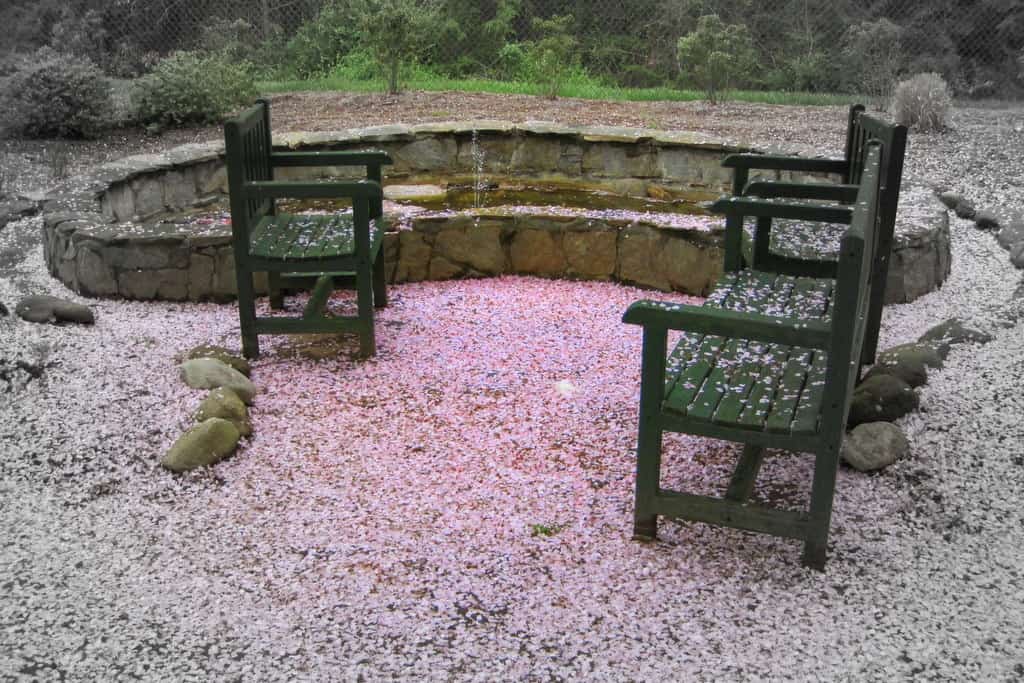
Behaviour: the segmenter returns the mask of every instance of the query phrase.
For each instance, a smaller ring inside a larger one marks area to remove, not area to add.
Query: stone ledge
[[[225,197],[226,185],[222,142],[182,145],[162,154],[130,157],[98,166],[91,175],[64,183],[42,201],[45,260],[51,273],[80,294],[138,299],[227,300],[236,294],[229,230],[223,226],[187,230],[168,217]],[[698,134],[609,127],[581,127],[545,122],[474,121],[407,126],[400,124],[336,132],[283,134],[274,138],[276,147],[292,149],[361,149],[369,144],[386,150],[397,160],[387,176],[407,184],[419,174],[442,171],[451,176],[482,172],[576,183],[621,194],[650,195],[680,190],[725,191],[731,178],[719,162],[726,153],[748,150]],[[666,290],[703,294],[720,271],[720,236],[716,230],[695,230],[633,220],[477,211],[475,216],[426,214],[412,218],[408,229],[385,236],[389,281],[394,282],[523,273],[557,277],[613,280]],[[913,191],[905,191],[887,287],[887,301],[909,301],[941,285],[950,270],[948,220],[944,211],[929,211]],[[324,173],[344,177],[350,170],[336,167]],[[282,169],[281,177],[294,175],[293,169]]]

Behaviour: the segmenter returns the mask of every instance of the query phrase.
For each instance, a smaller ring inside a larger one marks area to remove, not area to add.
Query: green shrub
[[[897,76],[905,61],[902,46],[903,28],[887,19],[881,18],[874,21],[865,21],[848,28],[842,37],[840,54],[844,72],[847,78],[846,88],[873,97],[881,104],[890,98]]]
[[[246,63],[235,63],[220,55],[205,55],[193,52],[180,52],[160,61],[152,72],[137,80],[132,96],[137,118],[140,122],[168,125],[204,124],[219,122],[227,113],[252,100],[257,95],[250,66]]]
[[[950,91],[946,82],[938,73],[922,73],[900,82],[895,88],[892,101],[892,115],[897,122],[920,131],[930,131],[941,130],[946,127],[949,113],[952,103]]]
[[[663,76],[653,69],[644,65],[628,65],[623,68],[618,77],[618,82],[621,86],[629,88],[652,88],[664,86],[666,80]]]
[[[698,20],[696,29],[678,40],[678,56],[680,68],[706,93],[709,101],[715,104],[718,93],[731,88],[742,78],[747,78],[753,71],[756,61],[751,45],[751,39],[746,26],[737,24],[726,24],[715,14],[701,16]]]
[[[299,27],[295,34],[285,47],[283,58],[284,65],[301,79],[310,78],[328,73],[350,52],[357,48],[360,36],[361,8],[358,0],[333,0],[322,8],[315,18]]]
[[[572,15],[562,15],[544,19],[534,17],[533,22],[533,29],[540,37],[527,46],[528,79],[541,84],[544,94],[551,99],[555,99],[563,85],[574,72],[579,72],[577,46],[576,38],[570,33],[574,19]]]
[[[493,75],[499,80],[510,81],[519,81],[525,79],[529,68],[527,52],[523,44],[517,43],[508,43],[501,47],[498,53]]]
[[[49,48],[42,48],[18,64],[11,76],[3,81],[4,92],[0,92],[0,100],[5,108],[4,117],[11,132],[28,137],[48,137],[85,138],[94,137],[110,124],[112,114],[110,84],[99,68],[86,58],[59,53]]]
[[[386,80],[388,92],[394,94],[399,92],[401,69],[414,61],[418,52],[424,49],[432,34],[440,26],[436,8],[433,4],[420,3],[415,0],[360,0],[360,27],[363,45],[374,54],[381,73]]]

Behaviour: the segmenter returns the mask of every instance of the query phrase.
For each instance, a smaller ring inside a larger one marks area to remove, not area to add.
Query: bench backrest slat
[[[842,240],[836,281],[832,320],[832,339],[826,383],[828,393],[822,416],[822,436],[839,438],[845,426],[851,393],[859,374],[861,351],[868,323],[868,314],[875,257],[879,244],[879,223],[880,165],[883,144],[873,140],[869,145],[852,221]]]

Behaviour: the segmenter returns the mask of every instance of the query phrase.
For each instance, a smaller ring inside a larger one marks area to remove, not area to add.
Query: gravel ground
[[[263,389],[252,412],[255,434],[234,457],[207,471],[175,477],[156,466],[202,397],[177,381],[176,355],[202,342],[239,346],[234,306],[88,301],[98,315],[94,328],[36,326],[0,317],[0,679],[5,680],[813,680],[1019,680],[1024,678],[1024,520],[1018,500],[1024,480],[1024,322],[1009,322],[1020,277],[991,236],[955,219],[953,274],[942,290],[885,313],[884,343],[906,342],[953,314],[996,335],[986,346],[958,347],[921,392],[922,410],[900,422],[911,440],[912,456],[876,476],[840,471],[829,564],[823,574],[800,568],[798,543],[698,525],[665,523],[659,544],[630,542],[640,331],[618,322],[627,303],[650,293],[606,283],[576,283],[517,278],[397,286],[379,324],[380,355],[367,363],[348,360],[352,342],[270,337],[252,376]],[[960,109],[947,135],[912,136],[906,172],[911,185],[938,184],[959,190],[981,207],[1020,211],[1022,205],[1024,111]],[[33,218],[0,231],[0,300],[11,306],[22,291],[69,295],[46,275]],[[667,440],[666,480],[689,489],[707,487],[724,472],[734,447],[676,435]],[[756,496],[797,506],[807,493],[808,458],[778,454],[768,460]],[[17,361],[42,373],[37,379],[14,366]]]

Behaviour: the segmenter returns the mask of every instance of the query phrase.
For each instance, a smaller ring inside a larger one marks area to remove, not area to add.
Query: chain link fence
[[[255,64],[269,78],[307,77],[369,62],[359,32],[360,13],[381,4],[406,5],[427,27],[411,46],[408,58],[422,69],[444,77],[514,80],[530,77],[531,47],[546,39],[560,43],[575,75],[605,85],[631,87],[693,87],[692,75],[679,58],[679,40],[697,29],[700,16],[716,13],[725,25],[740,27],[751,58],[731,85],[748,89],[852,93],[881,90],[895,78],[922,72],[940,72],[958,96],[1019,99],[1024,91],[1024,4],[1019,0],[547,0],[31,0],[8,0],[0,15],[9,30],[8,50],[23,52],[45,44],[86,54],[113,75],[130,76],[144,71],[162,56],[177,50],[229,50]],[[864,73],[884,83],[866,83]]]

